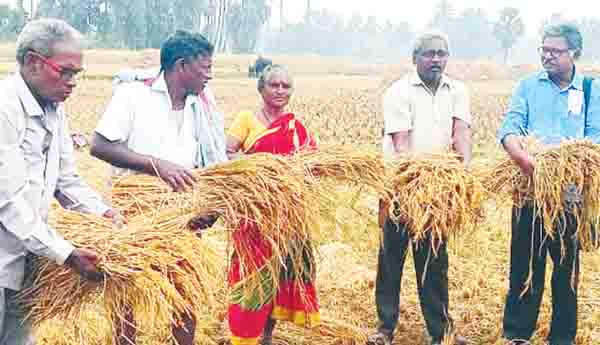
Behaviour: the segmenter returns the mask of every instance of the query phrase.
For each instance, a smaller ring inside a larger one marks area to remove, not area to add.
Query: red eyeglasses
[[[73,69],[61,66],[49,59],[39,53],[32,51],[30,53],[35,55],[42,61],[52,69],[59,74],[61,79],[65,81],[71,80],[77,77],[84,69]]]

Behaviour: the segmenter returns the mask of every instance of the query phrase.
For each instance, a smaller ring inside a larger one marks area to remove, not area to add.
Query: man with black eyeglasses
[[[384,138],[383,147],[386,158],[393,158],[396,154],[409,153],[417,154],[446,152],[451,150],[460,155],[466,166],[471,160],[471,118],[468,92],[464,84],[448,77],[444,73],[449,55],[449,41],[445,34],[433,32],[418,36],[413,49],[413,61],[417,71],[390,85],[383,98],[384,127]],[[405,224],[393,222],[387,215],[389,207],[380,202],[380,220],[383,232],[383,238],[379,253],[376,286],[376,303],[379,321],[378,330],[368,338],[368,345],[390,345],[399,317],[399,298],[404,262],[410,243],[412,247],[421,307],[432,345],[439,345],[443,342],[463,345],[468,343],[465,338],[459,336],[444,340],[445,336],[455,332],[448,310],[448,257],[446,243],[442,244],[435,254],[429,239],[416,243],[410,236]]]
[[[508,111],[498,134],[498,138],[509,155],[526,175],[532,176],[537,165],[522,143],[523,136],[532,135],[548,146],[557,145],[566,139],[589,139],[596,143],[600,143],[600,84],[578,73],[574,62],[582,55],[583,39],[576,26],[568,24],[547,26],[543,32],[542,44],[538,49],[544,70],[521,81],[514,92]],[[549,254],[554,264],[552,276],[552,317],[548,345],[575,345],[577,326],[577,290],[579,278],[579,249],[576,232],[576,215],[566,211],[560,223],[555,225],[560,236],[549,238],[544,235],[542,216],[536,213],[532,202],[513,207],[510,270],[510,281],[504,316],[504,336],[510,345],[529,344],[529,340],[535,330],[544,289],[546,264],[546,258]],[[583,196],[574,189],[564,191],[564,199],[567,204],[566,209],[582,209]]]

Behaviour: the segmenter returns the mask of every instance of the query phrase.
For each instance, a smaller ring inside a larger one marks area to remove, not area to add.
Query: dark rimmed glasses
[[[569,49],[561,49],[546,47],[540,46],[542,47],[538,47],[537,52],[538,50],[539,55],[543,57],[548,55],[553,58],[555,58],[559,57],[564,54],[569,52],[571,50]]]

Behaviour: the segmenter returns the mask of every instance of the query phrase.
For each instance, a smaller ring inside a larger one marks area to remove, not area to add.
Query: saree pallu
[[[274,258],[272,246],[261,234],[256,224],[249,219],[240,225],[233,235],[234,251],[229,271],[229,283],[233,295],[241,295],[244,288],[243,277],[254,275],[261,281],[262,291],[256,291],[250,298],[240,299],[232,299],[228,309],[228,321],[231,333],[231,345],[257,345],[269,319],[292,322],[299,326],[308,328],[317,326],[320,322],[319,306],[315,284],[316,270],[312,248],[309,242],[295,241],[289,245],[291,251],[296,251],[294,257],[302,257],[302,262],[292,262],[291,255],[287,257],[285,264],[279,262]],[[291,114],[287,114],[274,121],[264,133],[252,143],[246,154],[265,152],[274,154],[289,155],[301,149],[316,149],[316,144],[303,125]],[[272,267],[276,267],[279,274],[279,286],[273,286],[272,281],[264,277],[273,275]],[[242,274],[241,261],[246,265],[244,274]]]
[[[258,137],[251,142],[244,146],[249,148],[244,152],[248,154],[263,152],[281,155],[291,155],[300,150],[315,150],[317,147],[314,137],[310,136],[306,128],[295,117],[293,113],[287,113],[276,120]]]

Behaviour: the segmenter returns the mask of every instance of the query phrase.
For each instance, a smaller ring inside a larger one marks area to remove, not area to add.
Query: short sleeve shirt
[[[466,86],[460,82],[443,75],[438,91],[434,95],[421,80],[417,73],[413,73],[394,83],[386,90],[383,99],[384,131],[383,145],[384,155],[388,157],[392,156],[394,151],[391,134],[410,130],[410,140],[409,145],[410,151],[417,153],[438,153],[448,151],[452,143],[453,118],[457,118],[471,124],[470,101]]]
[[[182,117],[174,116],[163,75],[161,75],[151,86],[138,82],[123,83],[117,87],[113,96],[95,131],[110,141],[124,142],[130,150],[143,155],[149,155],[175,163],[189,169],[194,168],[197,149],[197,143],[194,130],[194,114],[186,102]],[[126,169],[114,168],[113,174],[120,175],[132,173]]]

